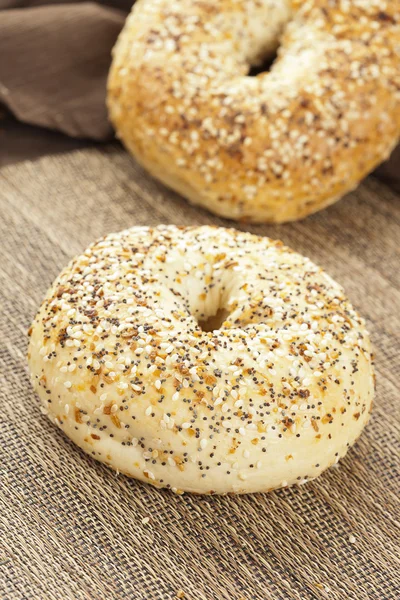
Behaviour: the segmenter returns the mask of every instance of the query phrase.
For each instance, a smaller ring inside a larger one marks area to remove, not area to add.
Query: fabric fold
[[[107,74],[111,58],[111,51],[126,16],[123,11],[88,2],[7,9],[0,13],[0,100],[20,121],[62,131],[69,136],[102,140],[112,137],[112,128],[108,121],[105,100]]]

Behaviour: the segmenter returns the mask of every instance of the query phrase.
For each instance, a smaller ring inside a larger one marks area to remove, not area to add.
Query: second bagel
[[[400,24],[400,2],[290,0],[184,0],[178,3],[167,0],[139,0],[133,8],[116,46],[108,84],[108,103],[111,119],[121,140],[142,165],[163,182],[189,199],[224,217],[254,222],[282,222],[302,218],[330,204],[355,187],[364,176],[389,155],[400,136]],[[279,45],[278,55],[270,71],[251,77],[250,68],[273,54]]]

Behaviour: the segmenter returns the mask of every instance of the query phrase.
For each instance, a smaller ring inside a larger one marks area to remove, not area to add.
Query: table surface
[[[400,196],[373,176],[339,203],[303,221],[282,226],[243,226],[215,217],[193,206],[149,177],[117,144],[97,146],[3,120],[0,126],[1,279],[0,368],[2,374],[0,428],[0,597],[12,600],[82,599],[101,600],[119,599],[162,600],[184,596],[185,600],[329,600],[398,600],[400,563],[399,494],[400,449],[399,354],[400,297],[399,250]],[[49,285],[67,261],[99,236],[137,224],[161,223],[230,225],[282,240],[294,249],[311,257],[343,285],[351,299],[367,320],[376,352],[377,391],[372,420],[345,460],[309,484],[264,495],[213,497],[179,496],[118,476],[80,451],[40,413],[38,401],[31,390],[26,363],[26,331]]]

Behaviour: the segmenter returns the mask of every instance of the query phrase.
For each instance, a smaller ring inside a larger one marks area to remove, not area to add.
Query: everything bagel
[[[400,135],[400,2],[376,0],[181,0],[139,0],[134,6],[116,45],[108,85],[108,104],[111,118],[118,135],[131,153],[156,177],[191,201],[225,217],[256,222],[282,222],[302,218],[334,202],[357,185],[361,179],[390,154]],[[248,76],[250,68],[272,54],[279,45],[278,53],[270,71],[252,77]]]
[[[77,444],[96,459],[125,474],[177,492],[216,493],[242,493],[262,491],[308,481],[339,460],[359,436],[369,417],[373,394],[373,374],[368,333],[338,284],[308,259],[267,238],[221,228],[160,226],[156,228],[136,227],[99,240],[71,262],[54,283],[32,325],[29,352],[32,381],[50,418]]]

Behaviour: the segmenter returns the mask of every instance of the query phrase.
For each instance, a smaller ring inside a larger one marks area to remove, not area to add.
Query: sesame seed
[[[356,537],[354,535],[350,534],[349,537],[349,541],[351,544],[355,544],[356,542]]]

